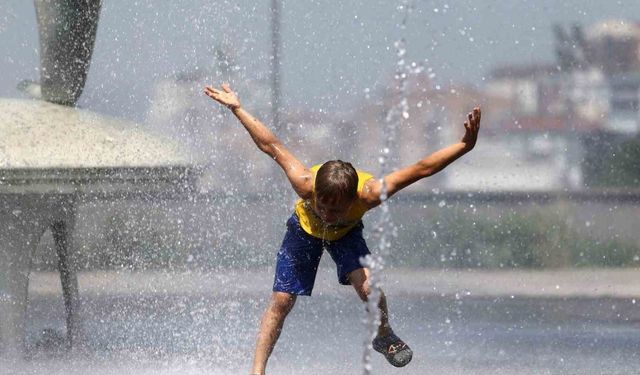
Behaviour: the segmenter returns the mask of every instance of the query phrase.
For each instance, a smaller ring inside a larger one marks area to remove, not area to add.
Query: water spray
[[[371,357],[372,349],[372,340],[376,337],[378,328],[381,322],[380,311],[378,307],[381,297],[381,288],[380,275],[384,267],[384,259],[388,256],[391,243],[391,237],[395,237],[397,232],[392,220],[386,200],[388,198],[386,182],[381,177],[382,190],[380,198],[381,202],[381,216],[374,232],[378,245],[378,250],[376,254],[368,255],[360,260],[362,265],[370,270],[371,292],[369,296],[366,309],[367,313],[365,322],[368,333],[365,338],[363,360],[363,374],[368,375],[372,373]],[[395,94],[398,100],[394,102],[386,114],[383,132],[384,144],[378,159],[381,176],[387,175],[390,171],[389,161],[390,150],[394,148],[398,126],[409,118],[409,108],[406,96],[407,79],[409,75],[420,72],[423,68],[414,63],[408,65],[405,60],[406,50],[406,40],[401,36],[394,44],[396,53]],[[402,34],[406,26],[408,18],[414,7],[409,0],[402,0],[395,10],[403,17],[397,26]]]

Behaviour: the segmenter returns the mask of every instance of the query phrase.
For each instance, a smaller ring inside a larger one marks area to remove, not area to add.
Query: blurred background
[[[98,210],[90,206],[80,232],[88,267],[138,266],[187,265],[210,267],[229,257],[240,263],[269,265],[295,198],[274,163],[259,152],[234,117],[202,94],[203,85],[227,82],[239,93],[245,107],[269,125],[308,166],[339,157],[379,177],[385,122],[399,95],[397,84],[398,61],[406,62],[405,114],[394,135],[389,164],[391,168],[407,165],[460,138],[466,113],[478,104],[483,107],[483,128],[478,148],[443,172],[410,188],[412,194],[402,193],[392,205],[400,232],[391,261],[433,267],[638,266],[639,260],[638,214],[639,156],[640,6],[632,2],[488,2],[413,2],[408,13],[398,12],[394,3],[378,2],[336,4],[325,2],[282,2],[279,17],[278,103],[273,104],[273,10],[270,2],[111,2],[104,2],[87,84],[77,106],[111,116],[132,120],[145,129],[178,139],[206,166],[199,188],[217,202],[194,208],[187,203],[164,203],[144,209],[130,209],[139,202],[113,203]],[[33,3],[11,0],[0,5],[0,44],[4,52],[0,60],[0,96],[25,97],[17,87],[23,79],[39,79],[38,34]],[[406,53],[399,60],[393,43],[402,39]],[[38,263],[47,263],[46,255],[55,252],[41,251]],[[269,194],[283,190],[275,199]]]

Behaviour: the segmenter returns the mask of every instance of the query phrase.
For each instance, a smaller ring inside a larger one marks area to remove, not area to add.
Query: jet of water
[[[380,313],[378,306],[381,296],[381,285],[379,276],[384,267],[384,259],[388,255],[392,237],[395,231],[387,203],[387,188],[384,178],[382,178],[381,209],[381,214],[379,222],[374,233],[378,243],[378,252],[374,255],[368,255],[361,260],[362,265],[370,270],[371,293],[367,303],[367,314],[365,322],[368,329],[364,344],[363,363],[363,375],[370,375],[372,371],[371,358],[372,348],[372,341],[375,337],[380,323]],[[405,60],[406,50],[406,43],[404,37],[400,37],[394,44],[397,60],[395,73],[397,100],[386,114],[383,135],[384,144],[378,159],[381,169],[381,176],[387,175],[390,171],[388,160],[392,149],[395,144],[397,128],[405,120],[409,118],[409,109],[406,91],[407,79],[410,74],[421,70],[420,68],[416,69],[417,64],[406,64]],[[397,26],[401,34],[405,28],[409,15],[414,7],[408,0],[402,0],[396,9],[401,14],[401,21]]]

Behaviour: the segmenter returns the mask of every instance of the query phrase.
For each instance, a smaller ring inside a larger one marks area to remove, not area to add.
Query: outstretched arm
[[[213,99],[229,108],[242,124],[250,135],[257,147],[276,161],[285,172],[292,186],[296,192],[301,198],[306,199],[310,197],[312,193],[312,172],[301,163],[263,123],[242,108],[241,104],[237,96],[230,88],[228,84],[222,84],[222,91],[207,85],[204,93]]]
[[[456,143],[437,151],[414,164],[391,173],[384,177],[387,197],[391,196],[400,190],[419,180],[430,176],[438,172],[463,155],[473,149],[475,145],[480,127],[481,113],[481,109],[477,106],[472,112],[468,114],[468,121],[464,122],[465,133],[460,142]],[[380,204],[383,187],[381,181],[376,179],[371,179],[365,185],[362,197],[368,204],[372,208]]]

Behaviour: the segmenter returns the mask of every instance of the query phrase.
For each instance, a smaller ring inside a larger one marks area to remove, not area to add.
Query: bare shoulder
[[[302,178],[302,179],[297,192],[301,199],[311,199],[313,195],[313,183],[314,179],[312,176],[306,175]]]
[[[308,199],[312,198],[315,176],[315,172],[308,168],[304,167],[297,177],[291,179],[293,187],[300,198],[304,199]]]
[[[372,208],[380,204],[380,197],[381,185],[380,181],[372,177],[367,180],[363,185],[362,189],[359,193],[359,199],[365,203],[368,207]]]

